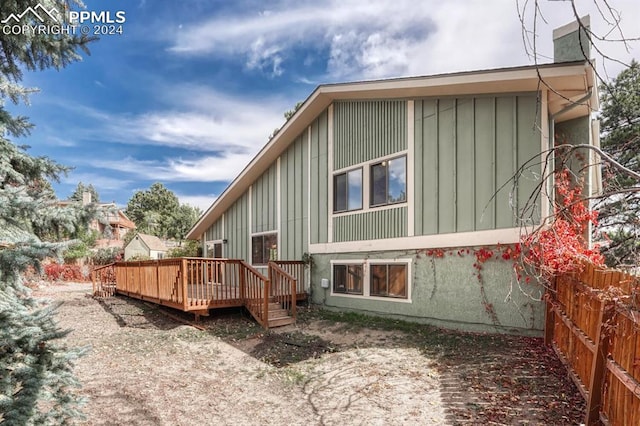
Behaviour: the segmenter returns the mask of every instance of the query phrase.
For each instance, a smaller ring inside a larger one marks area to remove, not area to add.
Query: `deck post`
[[[297,307],[297,279],[293,279],[292,281],[291,302],[291,315],[294,320],[296,319]]]
[[[270,285],[270,281],[271,280],[267,279],[264,284],[264,309],[263,316],[264,326],[267,330],[269,327],[269,316],[268,311],[269,313],[269,305]]]
[[[236,265],[238,265],[239,276],[240,282],[240,293],[242,301],[246,304],[246,271],[243,264],[241,263],[236,263]]]
[[[187,271],[187,259],[182,257],[181,262],[181,280],[183,300],[183,310],[186,311],[188,310],[188,289],[187,284],[188,286]]]

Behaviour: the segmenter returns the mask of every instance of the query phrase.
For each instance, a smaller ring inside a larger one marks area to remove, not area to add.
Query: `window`
[[[222,249],[223,244],[222,241],[208,241],[207,244],[207,257],[214,258],[223,258]]]
[[[332,269],[332,280],[331,291],[332,295],[359,298],[373,298],[406,303],[411,303],[411,285],[410,280],[412,259],[352,259],[350,260],[339,260],[331,261]]]
[[[363,265],[346,265],[342,264],[340,265],[336,264],[333,268],[333,292],[336,293],[354,294],[363,295]]]
[[[362,209],[362,167],[361,168],[338,174],[334,176],[334,212],[341,212]]]
[[[252,237],[252,265],[266,265],[271,260],[277,260],[277,233],[273,233],[269,234],[265,234],[257,235]]]
[[[370,296],[386,297],[407,298],[407,268],[406,264],[387,264],[381,265],[376,264],[371,265],[370,282]]]
[[[397,158],[380,162],[372,165],[370,170],[371,176],[371,195],[370,206],[378,206],[397,203],[406,201],[406,156],[402,156]]]

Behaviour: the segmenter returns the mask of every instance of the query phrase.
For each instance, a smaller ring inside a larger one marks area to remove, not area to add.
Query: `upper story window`
[[[363,175],[362,168],[359,168],[342,173],[334,175],[334,212],[341,212],[362,209],[363,202],[362,199]]]
[[[398,203],[406,201],[406,188],[407,176],[406,172],[407,166],[406,155],[389,160],[385,160],[371,165],[371,193],[370,206],[378,206]]]

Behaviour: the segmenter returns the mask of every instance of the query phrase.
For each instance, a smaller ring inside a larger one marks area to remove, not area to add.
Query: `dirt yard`
[[[77,364],[76,372],[83,385],[81,392],[88,400],[85,410],[88,425],[284,424],[295,425],[564,424],[580,424],[584,414],[584,402],[559,362],[539,339],[447,332],[422,325],[301,308],[298,324],[266,333],[239,310],[217,312],[200,322],[207,330],[202,331],[170,318],[154,306],[121,297],[99,300],[90,297],[91,286],[86,283],[44,286],[35,294],[62,302],[57,314],[60,326],[74,330],[64,339],[69,346],[90,348]],[[173,315],[192,320],[192,316],[171,311]]]

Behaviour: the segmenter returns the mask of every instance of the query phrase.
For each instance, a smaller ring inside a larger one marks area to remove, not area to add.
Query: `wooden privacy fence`
[[[119,262],[94,269],[92,276],[94,295],[104,297],[117,293],[189,312],[200,314],[207,314],[209,309],[228,307],[245,306],[258,322],[265,328],[288,323],[284,316],[294,319],[296,314],[297,284],[304,275],[304,263],[296,261],[282,262],[288,269],[284,269],[272,261],[268,266],[268,278],[242,260],[236,259],[190,258],[171,258],[169,259],[124,262]],[[274,322],[270,317],[270,311],[272,316],[280,316]]]
[[[547,313],[545,329],[545,343],[552,345],[569,370],[572,378],[587,401],[586,424],[640,425],[640,313],[637,302],[640,289],[640,278],[619,271],[598,269],[587,263],[582,273],[557,276],[554,289],[547,293]]]

